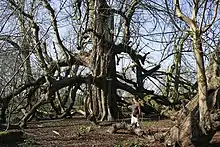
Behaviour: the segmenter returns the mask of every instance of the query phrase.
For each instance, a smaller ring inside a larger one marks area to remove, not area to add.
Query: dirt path
[[[150,146],[154,147],[157,146],[159,147],[164,145],[157,142],[153,142],[149,139],[143,137],[139,137],[126,131],[119,131],[115,134],[110,134],[106,133],[109,127],[110,123],[103,123],[97,126],[93,124],[82,118],[75,118],[71,119],[61,120],[39,121],[35,121],[28,124],[28,129],[23,130],[28,137],[22,145],[23,146],[43,146],[47,147],[51,146],[64,147],[70,147],[75,146],[80,147],[84,147],[89,146],[87,147],[96,146],[94,147],[101,146],[99,147],[116,146],[118,147],[123,146]],[[163,121],[153,122],[142,122],[144,131],[148,131],[150,129],[156,131],[169,125],[168,121],[164,120]]]
[[[163,143],[156,142],[152,139],[144,137],[139,137],[126,131],[119,131],[115,134],[111,134],[105,133],[109,127],[110,123],[103,123],[97,126],[89,122],[83,118],[77,118],[61,120],[33,121],[28,124],[28,128],[24,130],[26,136],[28,136],[23,143],[18,146],[27,147],[31,146],[33,147],[37,146],[44,147],[110,147],[114,146],[117,147],[164,147]],[[154,131],[159,131],[168,129],[172,125],[169,120],[162,120],[158,121],[146,121],[142,122],[142,127],[145,132]],[[220,138],[220,133],[217,133],[213,139],[213,145],[209,146],[219,146]]]

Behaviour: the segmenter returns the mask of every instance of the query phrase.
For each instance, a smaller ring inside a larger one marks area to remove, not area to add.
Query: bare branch
[[[179,0],[174,0],[175,8],[175,10],[177,17],[184,21],[187,25],[189,25],[195,32],[196,29],[196,25],[194,21],[193,23],[193,20],[183,14],[180,8]]]
[[[205,17],[206,12],[205,14],[206,11],[208,0],[206,0],[204,6],[202,14],[203,14],[202,17],[199,28],[199,29],[201,33],[202,29],[203,25],[202,25],[204,21]]]
[[[12,40],[10,35],[0,35],[0,40],[6,41],[12,45],[14,47],[19,50],[20,50],[20,46],[15,42]]]
[[[44,57],[42,53],[42,49],[40,45],[39,34],[39,27],[34,21],[33,19],[32,21],[32,28],[34,36],[33,38],[33,42],[35,43],[37,51],[38,56],[40,59],[42,68],[45,69],[47,69],[47,65],[45,61]]]
[[[41,0],[43,3],[45,7],[50,13],[50,20],[51,22],[56,36],[57,42],[59,46],[63,51],[67,58],[69,58],[69,52],[65,46],[63,45],[58,29],[56,17],[55,12],[54,10],[48,2],[47,0]]]
[[[44,77],[40,77],[39,79],[34,82],[33,82],[23,85],[17,89],[13,91],[15,92],[11,93],[8,95],[0,99],[0,103],[1,102],[5,101],[3,102],[9,102],[13,97],[18,95],[19,94],[23,91],[32,86],[36,86],[41,84],[45,82],[45,78]]]
[[[195,23],[198,12],[199,7],[198,4],[199,6],[199,1],[198,0],[194,0],[194,8],[192,10],[192,19]]]
[[[167,0],[165,0],[165,4],[166,6],[167,12],[172,22],[172,25],[173,23],[175,27],[180,31],[181,31],[181,29],[174,20],[173,17],[172,15],[171,17],[171,13],[170,13]]]
[[[28,19],[32,21],[33,20],[33,16],[31,15],[30,15],[24,11],[23,11],[21,7],[18,6],[14,0],[8,0],[12,6],[14,6],[20,13],[21,11],[21,14],[28,18]]]
[[[216,19],[218,12],[219,0],[216,0],[215,5],[215,7],[213,17],[209,24],[208,24],[205,26],[203,31],[201,32],[206,32],[213,24]]]

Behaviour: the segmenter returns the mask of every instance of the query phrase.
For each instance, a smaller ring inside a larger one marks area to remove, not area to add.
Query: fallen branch
[[[134,133],[139,136],[143,136],[145,134],[143,130],[139,127],[132,127],[131,125],[124,122],[122,122],[120,123],[111,124],[113,125],[106,131],[111,134],[115,133],[119,130],[126,130],[130,132],[130,133]]]

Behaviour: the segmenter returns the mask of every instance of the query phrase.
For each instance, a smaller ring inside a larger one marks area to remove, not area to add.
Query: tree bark
[[[198,108],[191,109],[190,113],[191,113],[192,116],[185,117],[188,119],[183,123],[180,124],[187,127],[189,129],[187,130],[183,128],[182,127],[185,136],[192,136],[193,140],[187,139],[187,143],[191,143],[195,145],[199,144],[203,145],[209,142],[207,142],[209,138],[213,136],[212,132],[214,131],[211,123],[210,108],[207,104],[209,100],[208,97],[208,86],[206,78],[204,61],[203,57],[202,38],[202,33],[204,33],[203,28],[203,21],[205,14],[203,14],[203,18],[199,23],[198,14],[200,7],[201,9],[200,2],[198,1],[194,1],[194,5],[191,10],[192,14],[191,18],[183,13],[181,9],[181,5],[179,0],[174,0],[175,10],[175,12],[177,16],[180,20],[184,21],[187,26],[188,26],[192,41],[193,50],[196,61],[196,69],[197,75],[198,91],[197,96],[198,98]],[[207,31],[209,27],[213,24],[211,23],[212,24],[208,24],[208,28],[205,27],[205,31]],[[213,20],[215,20],[215,16],[213,16]],[[196,121],[198,118],[199,122]],[[207,1],[204,3],[207,4]],[[217,13],[217,8],[216,11]],[[194,123],[193,121],[194,118]]]
[[[100,97],[98,101],[99,103],[98,105],[97,103],[97,99],[92,97],[91,102],[92,104],[102,108],[98,108],[98,109],[103,111],[99,111],[101,114],[97,114],[97,108],[92,108],[94,112],[92,113],[96,114],[96,118],[99,118],[101,116],[100,120],[111,120],[116,118],[117,116],[116,93],[116,74],[115,59],[115,55],[114,50],[111,45],[107,44],[106,41],[111,42],[113,41],[113,36],[112,32],[113,30],[113,26],[112,26],[114,18],[112,13],[110,12],[110,8],[105,0],[95,0],[94,3],[93,7],[95,11],[90,12],[95,15],[94,16],[92,23],[95,32],[93,35],[93,44],[91,60],[92,74],[93,77],[102,77],[101,91],[98,91]],[[95,90],[93,90],[91,96],[96,94]],[[97,33],[100,36],[96,36]]]
[[[145,133],[141,128],[137,127],[132,127],[131,125],[124,122],[120,122],[122,123],[116,123],[111,125],[113,126],[109,127],[110,128],[106,131],[111,134],[115,133],[119,130],[126,130],[130,132],[130,133],[134,133],[139,136],[143,136]]]
[[[197,30],[193,30],[193,36],[192,34],[193,44],[193,49],[195,56],[197,64],[196,63],[197,77],[198,86],[199,104],[199,123],[201,128],[204,134],[205,133],[206,135],[206,129],[207,131],[212,128],[211,127],[210,116],[207,104],[207,82],[205,72],[204,61],[203,57],[203,53],[202,44],[201,35]]]
[[[199,100],[199,96],[198,94],[181,110],[180,110],[178,115],[177,116],[175,124],[167,133],[167,135],[165,138],[165,142],[166,144],[171,146],[175,145],[180,146],[202,146],[206,147],[207,146],[214,135],[219,128],[219,122],[220,121],[215,118],[216,115],[220,115],[218,111],[213,111],[212,116],[210,116],[210,118],[213,123],[212,129],[208,131],[206,131],[206,134],[203,133],[198,122],[199,118],[199,106],[198,102]],[[208,102],[211,104],[208,106],[214,110],[218,104],[219,102],[220,97],[220,93],[219,88],[214,89],[216,90],[211,89],[208,93]]]
[[[208,67],[207,68],[206,73],[209,74],[209,80],[207,84],[207,91],[205,99],[206,99],[205,103],[205,107],[203,107],[203,102],[205,101],[199,102],[201,99],[200,95],[202,94],[198,92],[196,96],[181,110],[177,116],[176,121],[176,125],[172,127],[168,133],[169,134],[166,138],[166,144],[173,145],[177,144],[181,146],[208,146],[209,142],[217,131],[219,130],[220,122],[219,124],[220,119],[215,117],[219,117],[219,113],[220,91],[220,81],[219,76],[215,71],[219,69],[219,60],[218,56],[213,56],[216,58],[212,58],[210,63]],[[205,118],[201,118],[200,115],[205,115]],[[216,55],[218,55],[218,49],[216,49]],[[199,124],[202,120],[204,124]],[[210,129],[206,126],[208,126],[211,125]],[[211,114],[209,110],[213,110]],[[202,112],[199,110],[202,109]],[[199,47],[201,44],[197,46]],[[204,88],[204,84],[203,87],[201,88]],[[203,114],[200,113],[205,113]],[[211,122],[212,124],[209,123]]]

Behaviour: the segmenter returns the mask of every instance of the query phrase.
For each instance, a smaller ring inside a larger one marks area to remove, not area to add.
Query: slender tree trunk
[[[96,88],[97,99],[98,103],[97,101],[98,105],[99,111],[97,118],[99,120],[101,120],[103,109],[101,101],[101,89],[100,88]]]
[[[174,70],[175,74],[175,78],[174,89],[175,94],[174,97],[173,101],[174,99],[174,103],[178,101],[179,95],[179,80],[180,74],[181,60],[182,48],[177,46],[179,45],[178,42],[180,41],[176,42],[176,38],[175,40],[174,49],[174,54],[175,52],[174,57],[174,64],[175,72]]]
[[[20,32],[22,35],[23,36],[21,42],[20,40],[21,48],[21,56],[24,63],[25,61],[24,67],[25,71],[24,76],[26,84],[27,83],[31,82],[33,79],[32,71],[31,66],[30,57],[29,53],[30,54],[31,37],[31,33],[29,28],[26,28],[27,25],[28,27],[29,22],[25,21],[25,17],[23,16],[18,15],[19,24],[20,30]],[[26,0],[22,0],[22,6],[21,4],[23,11],[24,9]]]
[[[181,63],[182,57],[183,45],[186,40],[189,36],[188,32],[187,34],[184,35],[186,36],[182,36],[184,37],[177,40],[175,37],[174,48],[174,72],[175,76],[174,91],[175,95],[173,97],[174,103],[178,102],[179,100],[179,85],[180,79]]]
[[[197,78],[198,86],[199,104],[199,123],[202,130],[206,135],[206,130],[209,130],[211,126],[210,121],[210,116],[207,104],[207,82],[205,72],[204,62],[203,55],[202,42],[200,33],[196,31],[194,31],[192,36],[193,42],[193,50],[195,55],[196,61]]]
[[[189,26],[189,30],[193,44],[193,50],[196,62],[197,79],[198,87],[198,93],[194,99],[189,102],[190,107],[186,107],[186,111],[189,111],[187,116],[183,122],[183,118],[178,119],[181,121],[179,127],[173,129],[174,131],[170,134],[174,134],[172,138],[178,137],[175,139],[183,146],[189,146],[190,143],[196,146],[207,146],[210,140],[213,136],[215,132],[214,124],[210,124],[213,123],[213,119],[211,118],[210,109],[214,110],[213,106],[207,104],[211,101],[211,105],[217,101],[212,101],[214,99],[219,99],[219,92],[218,86],[210,90],[210,85],[208,93],[208,85],[213,83],[208,83],[206,78],[204,61],[203,57],[202,38],[202,34],[208,30],[212,26],[215,19],[217,15],[213,16],[211,23],[207,24],[202,20],[206,19],[205,11],[202,11],[203,19],[199,19],[200,11],[199,9],[206,5],[208,1],[202,3],[199,1],[194,1],[193,6],[191,10],[191,15],[190,17],[182,12],[181,5],[179,0],[173,0],[175,7],[175,14],[180,20],[184,21],[187,26]],[[214,8],[215,14],[217,14],[218,8],[218,2]],[[180,29],[177,24],[174,25],[179,29]],[[166,5],[168,1],[166,0]]]

